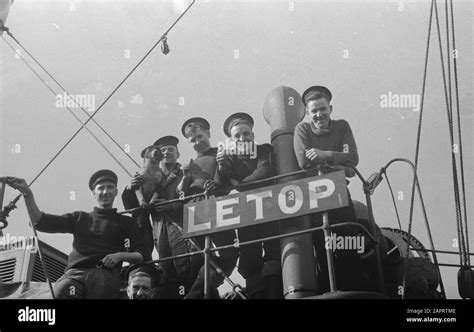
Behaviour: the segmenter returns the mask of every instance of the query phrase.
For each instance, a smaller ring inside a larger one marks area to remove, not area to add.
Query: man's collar
[[[216,154],[217,152],[217,148],[215,147],[210,147],[210,148],[205,151],[206,152],[201,153],[197,153],[197,156],[212,156]]]
[[[322,129],[316,128],[316,127],[313,122],[314,121],[310,121],[310,123],[311,131],[317,136],[322,136],[330,133],[332,129],[333,122],[330,118],[329,123],[329,125],[327,129]]]
[[[100,207],[94,207],[94,208],[93,212],[97,214],[105,215],[109,215],[116,214],[117,210],[116,208],[105,209]]]
[[[181,169],[181,165],[180,163],[176,163],[172,169],[169,169],[163,165],[161,168],[161,169],[165,175],[174,174],[176,175],[179,171]]]

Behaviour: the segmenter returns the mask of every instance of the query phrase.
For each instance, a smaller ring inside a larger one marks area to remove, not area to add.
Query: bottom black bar
[[[286,324],[293,330],[333,330],[338,331],[342,328],[358,330],[375,329],[379,331],[390,330],[403,330],[424,331],[441,330],[474,331],[474,306],[471,301],[456,300],[432,301],[408,300],[314,300],[268,301],[221,300],[217,301],[186,301],[156,300],[152,301],[106,300],[78,300],[74,301],[52,300],[0,300],[0,332],[33,330],[50,331],[111,329],[124,330],[157,330],[171,328],[181,330],[185,328],[206,328],[215,326],[215,329],[226,329],[231,326],[240,330],[253,330],[258,326],[263,326],[267,332],[271,327],[281,331]]]

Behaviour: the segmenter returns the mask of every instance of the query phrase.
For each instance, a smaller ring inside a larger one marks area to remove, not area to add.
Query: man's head
[[[153,145],[159,148],[163,157],[162,162],[165,167],[171,167],[175,166],[179,157],[178,145],[179,141],[177,137],[171,136],[164,136],[157,140]]]
[[[210,126],[208,121],[203,118],[196,117],[189,119],[183,124],[182,128],[182,132],[185,138],[192,144],[195,151],[199,154],[203,153],[208,150],[211,146],[210,139]]]
[[[320,86],[314,86],[309,88],[304,92],[302,96],[302,100],[306,110],[307,115],[310,117],[312,122],[316,128],[321,129],[328,129],[330,121],[330,116],[332,112],[332,106],[330,103],[332,96],[331,92],[327,88]]]
[[[253,132],[254,120],[249,114],[245,113],[235,113],[227,118],[224,124],[224,133],[234,141],[237,142],[253,142],[255,137]]]
[[[99,170],[92,175],[89,181],[89,188],[93,193],[96,200],[99,206],[103,208],[112,208],[114,200],[118,193],[117,186],[118,180],[117,176],[113,171],[109,170]]]
[[[129,277],[127,289],[127,294],[129,299],[152,299],[154,295],[154,283],[152,278],[150,274],[140,271],[132,273]]]

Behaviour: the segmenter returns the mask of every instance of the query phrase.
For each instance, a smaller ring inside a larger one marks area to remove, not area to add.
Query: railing
[[[281,239],[311,233],[317,231],[324,231],[329,232],[333,229],[350,225],[360,228],[373,242],[375,252],[378,275],[381,279],[378,285],[382,284],[381,291],[384,292],[383,285],[383,277],[381,274],[381,263],[378,248],[379,242],[375,236],[375,223],[373,226],[373,216],[371,224],[373,229],[370,231],[361,224],[354,222],[344,222],[333,225],[324,222],[322,226],[316,227],[294,232],[247,241],[211,248],[210,245],[210,235],[205,235],[205,246],[202,250],[192,239],[187,239],[196,250],[188,253],[149,261],[133,265],[129,267],[129,271],[144,265],[150,265],[177,259],[199,255],[204,255],[204,297],[208,299],[210,295],[209,272],[209,267],[211,267],[225,279],[230,285],[235,293],[242,298],[246,298],[242,291],[242,287],[231,280],[214,262],[211,257],[212,252],[231,249],[258,243]],[[237,190],[247,188],[251,186],[260,185],[271,183],[278,179],[299,175],[313,175],[319,171],[319,167],[314,169],[297,171],[271,177],[256,181],[225,188],[228,193],[233,189]],[[175,199],[155,204],[154,207],[163,206],[179,202],[184,202],[193,199],[203,197],[207,199],[209,192],[205,192],[189,196],[185,196]],[[134,213],[143,207],[138,207],[118,212],[122,214],[127,213]],[[367,183],[355,167],[351,167],[363,182],[366,187]],[[329,278],[335,278],[335,276],[330,275]],[[372,216],[371,211],[368,215]],[[328,262],[328,265],[332,263]]]

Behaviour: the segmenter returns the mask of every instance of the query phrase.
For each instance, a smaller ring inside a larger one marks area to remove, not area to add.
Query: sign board
[[[310,177],[280,184],[269,186],[210,199],[184,204],[183,234],[185,238],[214,233],[226,230],[239,228],[319,212],[340,208],[348,205],[348,196],[344,171],[340,171],[321,176]]]

